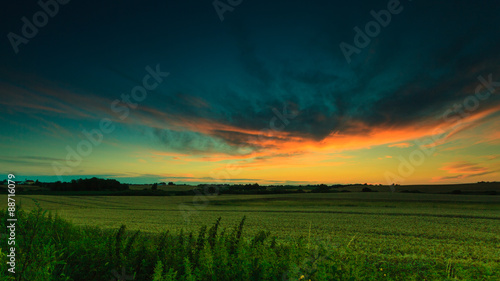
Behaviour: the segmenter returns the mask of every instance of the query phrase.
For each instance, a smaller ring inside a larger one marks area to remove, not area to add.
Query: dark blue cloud
[[[59,86],[89,97],[98,96],[112,101],[142,80],[145,66],[159,64],[173,75],[149,96],[142,104],[179,117],[196,117],[245,129],[259,130],[267,127],[274,116],[273,108],[281,110],[284,104],[292,104],[300,113],[284,130],[299,136],[320,140],[332,133],[367,134],[367,128],[407,126],[438,116],[445,110],[471,93],[466,91],[477,84],[477,75],[498,77],[499,54],[500,8],[498,1],[456,1],[401,1],[402,13],[392,16],[390,24],[382,28],[379,34],[348,63],[339,47],[342,41],[353,45],[355,25],[362,28],[373,19],[369,11],[387,9],[387,1],[245,1],[227,14],[221,23],[211,1],[153,1],[87,2],[71,1],[60,9],[28,44],[19,46],[20,52],[15,55],[6,36],[10,31],[21,35],[21,16],[30,17],[41,8],[34,1],[21,4],[10,2],[4,7],[2,17],[5,23],[0,30],[5,36],[0,48],[3,78],[6,82],[29,86],[32,74]],[[219,139],[234,144],[244,141],[244,137],[221,132],[213,139],[197,133],[181,133],[168,130],[166,125],[165,132],[156,128],[152,133],[159,141],[174,142],[177,150],[183,145],[213,150]],[[493,96],[480,110],[499,103],[499,96]],[[74,108],[85,108],[84,104],[73,104]],[[354,124],[366,124],[359,128]]]

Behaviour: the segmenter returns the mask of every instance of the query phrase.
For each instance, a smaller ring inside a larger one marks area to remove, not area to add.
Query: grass
[[[173,276],[179,280],[192,278],[210,280],[257,280],[253,274],[264,274],[269,280],[282,280],[284,275],[291,280],[299,280],[300,276],[309,276],[314,280],[391,280],[500,280],[500,196],[376,193],[337,193],[330,194],[244,195],[228,195],[200,198],[198,204],[193,203],[193,197],[182,196],[166,197],[16,196],[26,210],[38,211],[32,199],[38,200],[42,208],[57,213],[61,222],[69,221],[73,232],[67,236],[89,246],[84,256],[93,251],[100,253],[112,242],[101,241],[87,230],[90,226],[104,237],[115,237],[122,224],[126,225],[122,236],[128,239],[140,230],[123,259],[128,260],[127,271],[145,275],[144,280],[172,280]],[[171,243],[182,237],[191,243],[188,248],[204,255],[196,260],[188,254],[188,259],[173,260],[149,258],[144,265],[131,253],[145,251],[152,255],[166,246],[161,237],[168,231]],[[225,235],[234,236],[245,215],[244,227],[238,243],[243,252],[238,252]],[[119,270],[117,262],[105,268],[107,279],[87,279],[92,280],[110,280],[109,270]],[[80,262],[88,267],[97,262],[88,257]],[[240,260],[229,258],[234,251],[241,253]],[[280,257],[276,247],[286,249],[286,255]],[[218,254],[203,252],[216,246]],[[63,254],[55,250],[46,257]],[[234,270],[242,276],[231,275]],[[60,261],[72,261],[69,257]],[[178,207],[184,206],[187,213]],[[6,245],[1,245],[4,252]]]
[[[339,251],[330,251],[327,244],[310,245],[301,238],[289,243],[277,242],[270,232],[260,231],[257,235],[250,237],[244,235],[245,216],[232,228],[220,229],[221,218],[217,219],[211,227],[201,226],[197,232],[185,232],[172,233],[168,231],[157,234],[142,234],[138,231],[133,233],[127,232],[124,225],[114,231],[91,227],[77,227],[55,216],[55,217],[38,207],[30,212],[18,211],[18,217],[20,224],[17,241],[19,245],[16,275],[9,275],[6,264],[7,260],[5,246],[0,250],[0,279],[5,280],[111,280],[115,277],[121,280],[298,280],[306,279],[323,280],[343,280],[347,277],[362,279],[378,272],[373,265],[361,270],[352,271],[358,259],[351,259],[350,249],[346,247]],[[2,223],[9,217],[4,210]]]

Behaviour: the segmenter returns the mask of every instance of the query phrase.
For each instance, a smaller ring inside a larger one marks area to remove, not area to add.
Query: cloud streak
[[[451,180],[466,179],[483,176],[497,172],[489,169],[476,164],[465,161],[460,161],[456,162],[449,163],[440,169],[445,171],[449,174],[453,174],[454,175],[439,177],[434,177],[433,180],[435,182]]]

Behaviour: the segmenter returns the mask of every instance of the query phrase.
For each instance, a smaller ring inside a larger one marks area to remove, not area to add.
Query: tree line
[[[128,184],[123,184],[118,181],[114,179],[103,179],[94,177],[89,179],[84,179],[72,180],[69,182],[63,182],[59,181],[50,183],[40,183],[39,186],[48,188],[53,191],[119,191],[128,190],[129,188]]]

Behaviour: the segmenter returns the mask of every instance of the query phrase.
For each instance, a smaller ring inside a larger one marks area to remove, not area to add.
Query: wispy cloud
[[[403,142],[401,143],[391,144],[387,146],[390,147],[405,148],[413,146],[413,144],[408,142]]]
[[[4,156],[0,157],[0,162],[2,162],[8,164],[14,163],[23,165],[34,166],[49,165],[54,161],[65,161],[65,159],[56,158],[52,157],[36,156],[13,156],[9,157],[7,156]]]
[[[379,160],[386,159],[390,159],[394,157],[387,155],[384,157],[380,157],[376,158]]]
[[[464,179],[476,177],[491,174],[496,172],[489,169],[476,164],[464,161],[455,162],[449,163],[445,166],[440,169],[445,171],[449,174],[453,174],[454,175],[439,177],[435,177],[431,180],[435,182],[450,180],[455,179]]]

